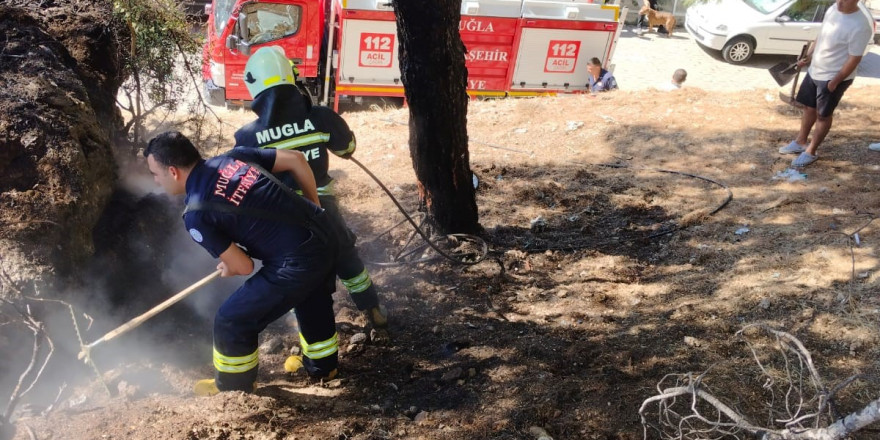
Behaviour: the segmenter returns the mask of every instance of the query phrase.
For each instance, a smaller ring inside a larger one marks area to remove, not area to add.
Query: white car
[[[804,45],[816,38],[827,8],[834,4],[834,0],[720,0],[695,4],[688,8],[685,23],[685,27],[698,43],[711,49],[720,50],[724,60],[732,64],[744,64],[755,54],[799,55]],[[860,1],[859,6],[863,13],[876,29],[873,18],[867,8]]]

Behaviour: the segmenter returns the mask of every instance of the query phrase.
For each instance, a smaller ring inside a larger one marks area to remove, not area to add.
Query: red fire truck
[[[265,45],[279,45],[296,65],[303,85],[318,103],[338,106],[340,101],[370,97],[404,97],[398,62],[398,46],[395,17],[389,0],[214,0],[209,8],[203,72],[209,104],[243,103],[250,98],[241,76],[249,53]],[[562,93],[581,93],[588,89],[586,62],[596,56],[608,67],[621,27],[621,12],[619,6],[591,0],[462,0],[459,30],[467,50],[468,94],[473,97],[529,96]]]

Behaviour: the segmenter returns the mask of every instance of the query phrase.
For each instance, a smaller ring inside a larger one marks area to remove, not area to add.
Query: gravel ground
[[[656,33],[648,33],[638,37],[628,24],[621,34],[611,61],[615,64],[614,73],[621,90],[641,90],[659,87],[669,81],[673,72],[679,67],[689,71],[686,86],[715,91],[733,91],[759,89],[776,89],[777,85],[768,72],[768,68],[782,60],[794,59],[786,56],[756,55],[747,65],[737,66],[724,62],[718,52],[702,48],[682,27],[677,27],[671,39]],[[880,46],[871,44],[869,53],[862,59],[853,88],[880,84]]]

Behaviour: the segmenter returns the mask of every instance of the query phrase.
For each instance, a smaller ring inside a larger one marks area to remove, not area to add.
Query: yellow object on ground
[[[194,393],[199,396],[212,396],[217,394],[220,392],[215,383],[215,379],[204,379],[196,382],[194,389]]]
[[[194,387],[194,393],[199,396],[204,396],[206,397],[215,395],[219,393],[220,391],[216,385],[215,379],[204,379],[197,381]],[[254,382],[252,391],[256,391],[257,386],[257,382]]]
[[[288,357],[285,361],[284,366],[284,370],[291,373],[296,373],[304,368],[301,355],[294,355]],[[333,369],[327,376],[321,377],[317,377],[311,376],[315,379],[331,380],[336,377],[338,373],[338,369]]]
[[[303,356],[295,355],[294,356],[290,356],[285,360],[284,367],[285,371],[289,372],[294,373],[298,371],[303,368],[302,357]]]
[[[369,309],[366,313],[371,324],[376,328],[383,328],[387,327],[388,321],[388,315],[387,310],[384,306],[380,305],[380,306]]]

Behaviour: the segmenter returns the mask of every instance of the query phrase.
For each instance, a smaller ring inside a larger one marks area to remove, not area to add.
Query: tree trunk
[[[467,146],[467,133],[466,126],[468,97],[466,93],[467,75],[464,56],[465,48],[459,33],[461,0],[435,0],[428,3],[394,0],[400,48],[399,52],[401,73],[410,112],[410,151],[422,201],[430,217],[442,233],[473,233],[479,230],[477,209]]]
[[[0,6],[0,31],[5,37],[0,44],[0,152],[0,263],[4,283],[26,284],[52,284],[54,276],[75,276],[93,251],[92,232],[109,198],[117,177],[110,138],[122,124],[113,102],[122,77],[117,56],[119,44],[113,31],[112,4],[98,1],[86,4],[89,14],[75,13],[84,5],[58,1],[46,6],[39,2],[22,2],[22,7]],[[0,285],[0,297],[12,295]]]

